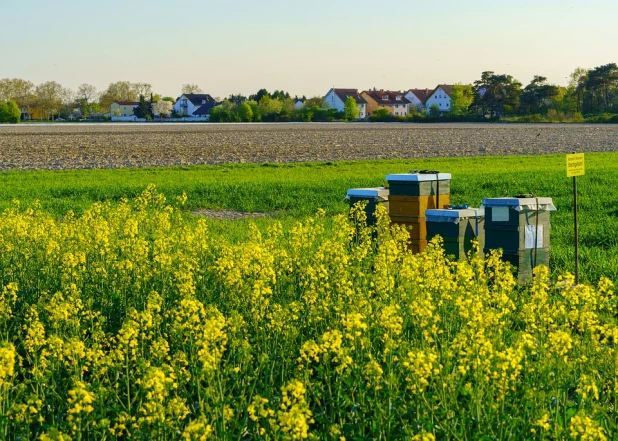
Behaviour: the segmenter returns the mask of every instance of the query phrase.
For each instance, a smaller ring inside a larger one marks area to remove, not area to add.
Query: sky
[[[86,82],[103,91],[110,82],[122,80],[151,83],[155,93],[177,97],[183,83],[195,83],[212,96],[224,97],[234,93],[251,94],[261,88],[286,90],[292,95],[323,96],[331,87],[402,90],[434,87],[438,84],[473,83],[486,70],[512,75],[525,85],[536,75],[543,75],[555,84],[566,85],[569,74],[579,66],[589,68],[618,61],[618,0],[522,0],[518,1],[454,0],[427,1],[409,0],[226,0],[123,0],[88,1],[62,0],[0,0],[0,78],[23,78],[38,83],[53,80],[73,89]]]

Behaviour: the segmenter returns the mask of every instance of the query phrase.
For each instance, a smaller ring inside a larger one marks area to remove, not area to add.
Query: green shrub
[[[20,122],[21,118],[21,111],[19,107],[15,101],[11,100],[9,100],[6,105],[7,107],[7,114],[8,112],[7,122],[14,124],[16,124]]]
[[[0,101],[0,123],[6,123],[8,122],[9,114],[7,103]]]

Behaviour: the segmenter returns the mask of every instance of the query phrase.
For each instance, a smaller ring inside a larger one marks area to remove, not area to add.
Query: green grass
[[[409,171],[413,169],[434,169],[452,173],[452,203],[479,206],[483,197],[496,197],[521,193],[534,193],[539,196],[553,197],[558,211],[552,215],[552,266],[555,271],[562,272],[573,268],[572,182],[566,176],[564,155],[491,157],[285,164],[235,165],[108,170],[50,171],[13,171],[0,173],[0,208],[8,207],[13,199],[20,199],[25,206],[39,199],[43,208],[61,217],[70,210],[80,213],[94,202],[105,200],[117,201],[124,196],[135,196],[152,182],[170,199],[186,191],[189,198],[187,206],[189,210],[200,208],[230,209],[258,212],[278,212],[274,217],[288,225],[323,208],[331,215],[346,212],[347,206],[343,199],[348,188],[382,185],[386,174]],[[586,176],[579,179],[581,266],[583,280],[595,280],[604,275],[618,282],[618,199],[614,190],[618,182],[618,153],[586,154]],[[212,230],[231,238],[242,238],[249,222],[213,222]],[[257,223],[264,226],[273,221],[260,218]]]

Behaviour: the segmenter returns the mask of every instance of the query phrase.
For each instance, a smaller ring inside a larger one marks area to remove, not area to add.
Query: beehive
[[[351,208],[357,203],[363,201],[368,201],[365,210],[367,217],[367,225],[374,225],[376,222],[376,217],[375,213],[376,209],[379,205],[383,205],[388,213],[389,207],[389,189],[382,187],[378,187],[376,188],[365,188],[349,189],[347,192],[347,198]]]
[[[476,208],[466,208],[462,209],[431,209],[426,211],[427,235],[427,242],[439,235],[443,238],[445,252],[447,256],[454,256],[456,260],[466,259],[470,251],[473,250],[473,242],[477,241],[479,245],[479,249],[482,250],[484,246],[484,210]]]
[[[552,199],[544,197],[540,198],[531,197],[527,198],[508,197],[506,198],[488,198],[483,200],[483,206],[485,210],[485,254],[494,249],[503,249],[503,261],[512,263],[516,268],[518,282],[524,282],[532,278],[532,272],[535,266],[542,265],[550,266],[550,212],[555,210]]]
[[[389,186],[390,193],[389,198],[389,214],[393,223],[404,226],[410,234],[411,242],[410,248],[412,252],[417,253],[424,251],[427,245],[427,228],[425,216],[425,210],[430,209],[441,208],[450,205],[450,185],[451,175],[447,173],[406,173],[404,174],[390,174],[386,176]]]

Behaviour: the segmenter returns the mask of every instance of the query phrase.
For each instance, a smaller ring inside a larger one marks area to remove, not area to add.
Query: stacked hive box
[[[379,187],[377,188],[368,188],[350,189],[347,193],[347,198],[351,208],[358,202],[367,201],[367,204],[365,210],[367,217],[367,225],[375,225],[377,219],[375,213],[377,206],[381,205],[385,206],[387,213],[389,209],[389,189],[385,189],[384,187]]]
[[[425,215],[427,209],[443,208],[450,205],[450,187],[451,175],[447,173],[408,173],[406,174],[391,174],[386,177],[389,184],[389,213],[393,223],[405,226],[409,230],[411,241],[411,250],[416,253],[423,252],[427,246],[427,229]]]
[[[473,241],[477,241],[479,245],[479,249],[482,250],[484,246],[484,213],[483,209],[471,208],[463,209],[431,209],[426,211],[427,233],[427,240],[429,241],[439,234],[443,239],[445,252],[447,256],[453,256],[458,260],[466,259],[469,253],[473,248]]]
[[[518,282],[524,282],[532,278],[534,266],[543,265],[549,266],[550,246],[550,211],[556,210],[550,198],[491,198],[482,200],[485,211],[485,254],[493,249],[503,249],[503,260],[510,263],[516,267]]]

